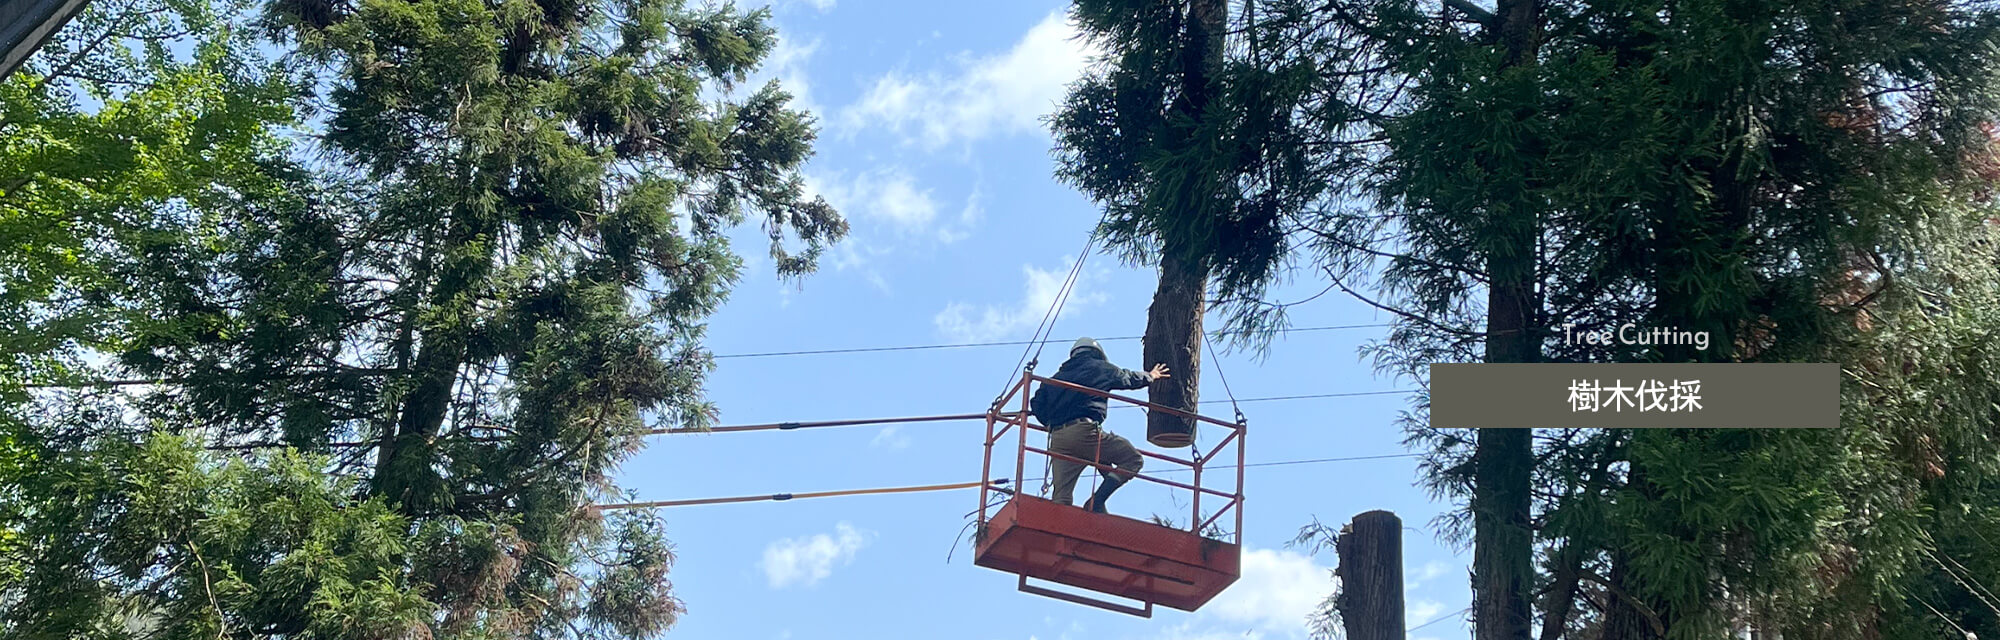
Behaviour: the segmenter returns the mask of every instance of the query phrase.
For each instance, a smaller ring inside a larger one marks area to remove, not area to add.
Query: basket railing
[[[1113,472],[1149,482],[1189,491],[1192,496],[1186,530],[1203,537],[1226,513],[1234,516],[1233,528],[1224,534],[1240,544],[1244,498],[1243,489],[1245,421],[1230,422],[1155,403],[1034,374],[1030,368],[987,409],[978,522],[984,530],[995,493],[1011,495],[1027,491],[1026,473],[1029,454],[1078,463],[1097,470],[1100,474]],[[1029,444],[1029,431],[1048,432],[1047,428],[1029,419],[1029,392],[1036,383],[1060,387],[1194,421],[1197,432],[1204,426],[1227,430],[1205,454],[1196,448],[1193,455],[1184,458],[1135,448],[1145,457],[1172,463],[1175,469],[1192,469],[1192,482],[1179,482],[1143,472],[1128,474],[1110,465],[1054,452]],[[1014,437],[1015,461],[1010,490],[1000,485],[1004,482],[994,477],[994,448],[1011,433]],[[1204,474],[1218,458],[1225,461],[1232,456],[1235,464],[1223,467],[1233,470],[1234,484],[1229,492],[1203,485]],[[1205,515],[1202,509],[1204,495],[1222,499],[1222,506]]]

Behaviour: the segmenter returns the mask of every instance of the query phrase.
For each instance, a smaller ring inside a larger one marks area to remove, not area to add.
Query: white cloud
[[[880,168],[849,176],[841,172],[807,175],[805,187],[808,193],[820,195],[849,219],[878,221],[904,230],[914,230],[928,227],[936,217],[938,208],[929,190],[919,188],[914,177],[902,168]]]
[[[938,229],[938,240],[945,244],[952,244],[969,236],[969,230],[984,214],[983,200],[983,187],[977,184],[968,196],[961,210],[955,226],[943,226]]]
[[[1433,600],[1419,598],[1409,602],[1406,608],[1406,617],[1405,628],[1413,628],[1432,621],[1445,611],[1445,603]]]
[[[769,79],[777,80],[780,87],[792,95],[794,108],[816,113],[822,111],[816,106],[811,92],[812,84],[807,76],[805,67],[820,47],[821,41],[816,38],[809,41],[799,42],[781,36],[766,58],[760,71]],[[764,82],[760,80],[749,86],[762,87]]]
[[[1240,579],[1185,622],[1145,636],[1150,640],[1303,640],[1309,637],[1307,618],[1335,588],[1330,566],[1320,565],[1313,557],[1289,550],[1247,549],[1243,551]]]
[[[899,433],[899,426],[891,425],[882,428],[870,442],[870,446],[876,448],[884,448],[892,450],[898,450],[906,448],[911,445],[912,441],[908,436]]]
[[[1417,571],[1406,573],[1405,578],[1405,592],[1414,592],[1430,581],[1443,576],[1451,570],[1452,565],[1442,561],[1433,560],[1428,562]]]
[[[952,302],[934,317],[934,322],[942,334],[957,341],[980,341],[991,340],[1040,323],[1056,299],[1068,274],[1073,258],[1064,257],[1061,266],[1051,270],[1043,270],[1030,265],[1022,266],[1025,278],[1023,300],[1014,304],[978,306],[962,302]],[[1104,295],[1087,291],[1088,273],[1078,278],[1065,305],[1067,311],[1104,301]]]
[[[967,142],[998,134],[1042,131],[1040,117],[1053,111],[1065,93],[1066,85],[1085,69],[1095,50],[1077,36],[1075,28],[1056,11],[1035,25],[1008,52],[974,59],[967,55],[955,74],[929,73],[917,76],[893,71],[877,79],[857,102],[843,109],[840,121],[849,131],[878,126],[903,135],[906,141],[933,150],[955,142]]]
[[[1289,550],[1247,549],[1242,554],[1242,574],[1239,581],[1203,608],[1203,612],[1224,621],[1266,632],[1275,637],[1305,637],[1308,618],[1334,589],[1335,580],[1331,574],[1331,567],[1319,565],[1313,557]]]
[[[749,8],[769,8],[779,12],[786,12],[793,7],[808,8],[820,13],[827,13],[836,7],[837,0],[755,0],[744,4]]]
[[[830,263],[837,273],[856,272],[872,286],[885,295],[893,293],[881,270],[873,262],[875,258],[891,252],[887,244],[871,242],[858,235],[852,235],[847,239],[834,246],[830,254]]]
[[[768,545],[759,564],[772,588],[784,588],[795,585],[811,586],[831,575],[836,564],[844,565],[850,563],[857,552],[867,544],[866,536],[846,522],[840,522],[832,535],[823,533],[804,538],[779,540]]]
[[[1074,640],[1089,637],[1085,632],[1085,627],[1079,622],[1071,619],[1055,638],[1059,640]],[[1043,620],[1043,625],[1049,627],[1058,626],[1055,617],[1045,616]],[[1032,633],[1029,640],[1040,640],[1040,636]]]
[[[1154,636],[1155,640],[1261,640],[1267,636],[1261,632],[1254,630],[1229,631],[1206,628],[1199,628],[1195,622],[1189,621],[1163,630],[1160,635]]]
[[[955,216],[944,211],[931,189],[921,187],[917,178],[902,167],[883,167],[851,174],[839,171],[809,172],[805,177],[807,195],[823,197],[853,224],[849,237],[831,249],[826,262],[839,272],[855,271],[883,294],[892,294],[889,283],[875,263],[876,259],[892,253],[900,246],[913,243],[931,247],[951,244],[970,237],[970,229],[983,217],[984,189],[976,183]]]
[[[1422,566],[1420,580],[1427,581],[1442,576],[1450,569],[1450,565],[1441,561],[1431,561]]]

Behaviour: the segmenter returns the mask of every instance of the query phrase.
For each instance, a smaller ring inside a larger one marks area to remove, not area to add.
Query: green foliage
[[[1107,62],[1076,82],[1050,123],[1056,138],[1057,174],[1105,209],[1097,232],[1130,262],[1153,263],[1168,253],[1210,277],[1212,305],[1223,314],[1230,342],[1251,346],[1265,345],[1283,319],[1283,307],[1268,304],[1263,293],[1284,276],[1287,257],[1298,241],[1288,233],[1297,217],[1315,210],[1329,194],[1331,169],[1321,162],[1323,142],[1303,139],[1345,117],[1325,95],[1347,79],[1317,66],[1318,61],[1295,49],[1262,48],[1257,42],[1275,28],[1270,9],[1259,3],[1257,13],[1231,10],[1224,28],[1230,34],[1248,33],[1249,47],[1235,44],[1243,35],[1231,35],[1208,84],[1194,88],[1185,81],[1190,57],[1200,56],[1185,43],[1193,2],[1077,1],[1072,11],[1083,32],[1107,51]]]
[[[1496,49],[1475,30],[1424,16],[1414,4],[1364,3],[1349,7],[1358,32],[1381,43],[1379,62],[1409,75],[1407,97],[1382,124],[1385,151],[1359,184],[1394,223],[1335,225],[1354,234],[1322,247],[1328,255],[1365,247],[1397,247],[1383,272],[1383,289],[1411,315],[1376,352],[1385,369],[1420,378],[1424,362],[1475,359],[1480,308],[1487,257],[1511,251],[1512,224],[1533,220],[1538,331],[1630,321],[1710,332],[1719,349],[1639,347],[1606,351],[1544,338],[1543,357],[1559,361],[1839,361],[1850,384],[1844,429],[1833,431],[1555,431],[1538,435],[1536,480],[1544,610],[1577,637],[1711,638],[1746,625],[1799,637],[1849,637],[1875,628],[1927,638],[1942,627],[1939,615],[1913,621],[1904,600],[1936,533],[1956,523],[1936,519],[1922,464],[1990,486],[1990,464],[1913,463],[1894,451],[1946,437],[1967,452],[1991,452],[1997,443],[1991,376],[1965,375],[1925,379],[1901,362],[1921,349],[1912,330],[1935,330],[1919,340],[1985,340],[1978,323],[1935,323],[1983,306],[1995,285],[1988,180],[1999,15],[1985,9],[1926,3],[1677,3],[1611,3],[1543,3],[1536,64],[1502,69]],[[1925,428],[1899,430],[1880,403],[1853,399],[1856,384],[1920,384],[1919,396],[1965,397],[1955,422],[1936,421],[1937,407],[1907,409]],[[1437,451],[1427,481],[1445,496],[1469,495],[1464,440],[1417,426],[1415,440]],[[1949,507],[1963,510],[1991,499],[1957,495]],[[1917,284],[1946,274],[1956,284],[1945,291]],[[1975,608],[1962,606],[1943,615],[1963,625]],[[1960,547],[1962,553],[1988,558],[2000,550]]]
[[[0,355],[0,386],[22,379],[63,380],[81,348],[115,343],[121,320],[104,302],[126,295],[121,283],[110,277],[101,249],[200,234],[207,223],[198,212],[246,193],[270,188],[261,163],[277,148],[268,126],[292,119],[285,79],[243,68],[256,54],[245,41],[220,30],[213,13],[230,5],[113,0],[93,4],[21,71],[0,85],[0,198]],[[189,43],[193,54],[184,60],[166,53],[164,43],[186,39],[189,32],[209,34]]]
[[[380,501],[357,499],[353,480],[325,474],[325,461],[287,453],[256,461],[215,461],[188,438],[154,434],[136,441],[88,436],[37,452],[38,466],[23,485],[22,502],[34,510],[21,532],[25,574],[4,586],[21,599],[10,604],[10,636],[23,638],[92,636],[185,638],[250,635],[293,635],[322,638],[400,638],[423,628],[433,607],[406,578],[408,522]],[[111,425],[85,423],[75,427],[95,431]]]
[[[1240,4],[1225,90],[1200,122],[1174,117],[1176,3],[1077,2],[1078,21],[1112,53],[1104,70],[1080,82],[1056,122],[1063,176],[1108,207],[1102,232],[1129,255],[1144,256],[1170,241],[1222,268],[1216,286],[1232,323],[1264,328],[1282,320],[1282,306],[1263,301],[1265,286],[1305,263],[1400,319],[1371,353],[1383,372],[1423,380],[1428,363],[1483,360],[1490,284],[1528,279],[1537,359],[1553,361],[1830,361],[1843,363],[1843,429],[1822,432],[1542,430],[1532,451],[1537,573],[1530,577],[1546,638],[1714,638],[1748,626],[1793,637],[1939,637],[1940,632],[1996,635],[1992,535],[2000,444],[2000,383],[1991,375],[1996,274],[1994,121],[2000,113],[2000,13],[1988,4],[1940,2],[1502,2],[1495,10],[1460,2],[1274,0]],[[1423,481],[1443,498],[1468,499],[1475,478],[1468,435],[1427,429],[1422,399],[1405,418],[1426,459]],[[1563,345],[1559,327],[1626,323],[1710,332],[1717,349]],[[1231,184],[1215,202],[1174,200],[1209,180]],[[1441,522],[1451,538],[1468,540],[1472,514],[1462,509]],[[1355,284],[1374,276],[1377,298]]]
[[[776,42],[766,14],[664,0],[467,2],[459,0],[272,1],[252,20],[247,5],[97,3],[5,89],[5,149],[0,151],[0,315],[8,360],[0,368],[0,634],[5,637],[634,638],[663,634],[684,610],[666,579],[673,557],[660,519],[644,513],[597,514],[590,503],[618,492],[608,478],[651,423],[705,426],[703,324],[741,274],[726,233],[755,219],[782,277],[802,277],[847,226],[823,200],[805,198],[798,169],[810,154],[815,125],[775,86],[735,91]],[[64,390],[100,376],[131,379],[106,391]]]

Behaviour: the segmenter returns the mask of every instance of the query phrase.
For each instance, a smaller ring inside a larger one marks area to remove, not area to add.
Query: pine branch
[[[1499,18],[1494,14],[1472,3],[1468,0],[1444,0],[1444,5],[1464,13],[1475,22],[1487,27],[1492,28],[1496,26]]]
[[[1334,234],[1316,229],[1311,230],[1322,239],[1348,250],[1376,257],[1407,261],[1441,270],[1452,272],[1471,278],[1479,282],[1491,284],[1487,274],[1479,270],[1463,266],[1446,264],[1405,253],[1396,253],[1386,252],[1341,238]]]
[[[1389,312],[1440,331],[1464,337],[1483,337],[1487,334],[1448,326],[1431,319],[1426,316],[1387,305],[1361,294],[1345,284],[1339,277],[1332,274],[1329,269],[1329,274],[1335,286],[1352,297],[1378,309]]]
[[[1580,578],[1596,583],[1606,589],[1608,593],[1623,601],[1644,617],[1651,628],[1655,637],[1666,637],[1666,631],[1664,623],[1654,610],[1605,577],[1593,571],[1583,570],[1578,572]]]

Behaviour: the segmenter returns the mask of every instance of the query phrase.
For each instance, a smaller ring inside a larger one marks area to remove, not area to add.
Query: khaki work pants
[[[1127,481],[1143,467],[1143,458],[1130,442],[1118,435],[1104,433],[1097,422],[1082,418],[1050,433],[1048,449],[1052,452],[1114,466],[1118,470],[1115,474],[1120,481]],[[1052,499],[1059,504],[1073,504],[1073,493],[1081,473],[1088,465],[1051,456],[1050,467],[1053,478]]]

